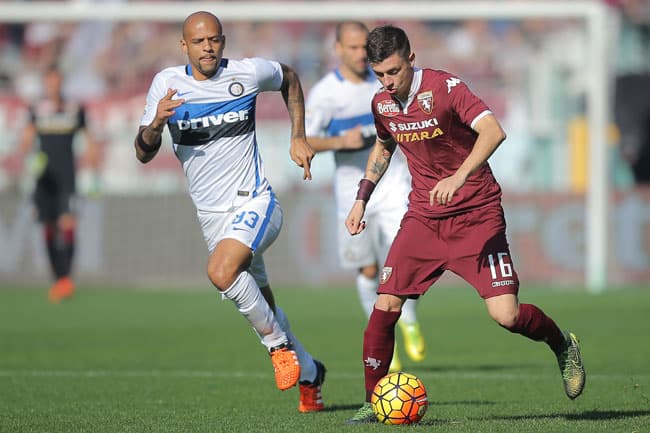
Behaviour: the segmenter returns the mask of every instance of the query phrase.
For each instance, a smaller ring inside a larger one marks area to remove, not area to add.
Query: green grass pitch
[[[294,332],[311,352],[325,363],[329,371],[323,391],[327,409],[322,413],[300,414],[297,410],[298,390],[277,391],[268,355],[247,323],[236,311],[233,305],[211,292],[108,290],[82,290],[73,300],[60,305],[49,305],[44,291],[17,289],[0,290],[0,432],[109,432],[247,432],[383,432],[404,427],[377,425],[348,426],[344,423],[363,402],[361,346],[365,320],[353,289],[311,290],[276,289],[276,299],[289,315]],[[543,343],[535,343],[501,329],[488,318],[483,303],[470,288],[432,288],[418,305],[427,344],[427,359],[419,364],[411,363],[401,351],[404,370],[420,376],[427,388],[431,406],[420,424],[408,429],[431,432],[629,432],[650,432],[650,288],[622,289],[592,296],[582,291],[522,290],[521,301],[536,303],[562,326],[574,330],[580,339],[587,378],[585,393],[574,402],[565,397],[555,358]]]

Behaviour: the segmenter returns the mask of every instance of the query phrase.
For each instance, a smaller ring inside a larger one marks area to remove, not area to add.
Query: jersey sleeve
[[[444,76],[446,86],[446,90],[449,101],[451,107],[463,123],[473,128],[476,122],[484,116],[491,113],[489,107],[477,96],[473,93],[465,83],[458,78],[450,74]]]
[[[154,78],[147,94],[145,108],[140,123],[141,126],[149,125],[154,119],[156,115],[158,103],[167,93],[166,82],[162,75],[159,73]]]
[[[281,64],[278,62],[257,57],[249,59],[253,64],[258,85],[259,92],[270,91],[278,91],[281,87],[283,79],[283,74]]]
[[[325,86],[318,83],[308,95],[305,106],[305,127],[307,136],[320,136],[325,135],[326,128],[332,120],[335,109],[334,101],[329,97],[325,91]]]

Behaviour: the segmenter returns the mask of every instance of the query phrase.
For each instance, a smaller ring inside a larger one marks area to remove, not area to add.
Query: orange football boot
[[[321,388],[325,379],[326,369],[324,365],[319,360],[314,360],[317,370],[317,375],[313,382],[305,381],[301,381],[299,384],[300,395],[299,406],[299,412],[306,413],[311,412],[322,411],[324,408],[324,404],[321,393]]]
[[[286,343],[285,343],[270,350],[270,354],[275,373],[276,384],[279,389],[284,391],[296,385],[300,376],[300,365],[295,351]]]
[[[72,279],[68,277],[62,277],[57,280],[52,286],[49,290],[48,297],[51,303],[58,303],[66,299],[70,298],[74,295],[75,287],[74,283]]]

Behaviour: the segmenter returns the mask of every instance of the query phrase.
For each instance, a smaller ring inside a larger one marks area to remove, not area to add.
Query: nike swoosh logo
[[[236,227],[231,228],[234,230],[247,231],[248,231],[247,229]]]
[[[193,92],[191,91],[188,91],[184,92],[177,92],[177,96],[181,97],[182,96]]]

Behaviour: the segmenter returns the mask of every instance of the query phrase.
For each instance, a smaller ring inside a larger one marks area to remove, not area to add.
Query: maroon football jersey
[[[471,127],[472,122],[491,112],[486,104],[469,90],[463,82],[447,72],[422,68],[415,73],[409,101],[404,109],[398,101],[385,91],[380,91],[373,97],[372,106],[377,133],[380,140],[386,140],[391,137],[398,143],[406,158],[412,178],[412,190],[409,196],[409,209],[428,217],[443,217],[457,214],[501,200],[501,189],[487,163],[470,175],[465,183],[455,194],[450,205],[443,206],[437,203],[430,205],[429,193],[438,181],[455,173],[470,153],[478,135]],[[412,91],[419,81],[419,89]]]

